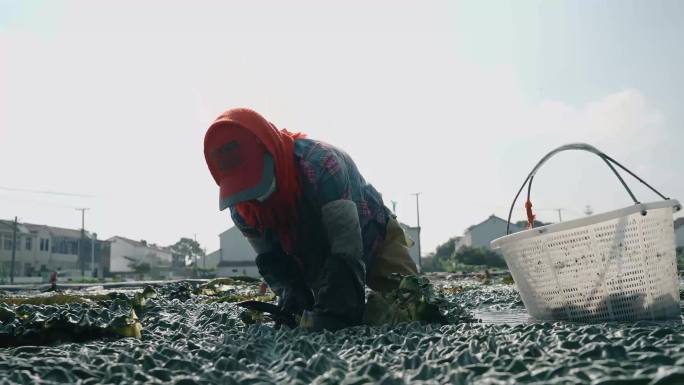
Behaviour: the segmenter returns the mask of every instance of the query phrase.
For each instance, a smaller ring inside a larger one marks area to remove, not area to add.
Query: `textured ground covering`
[[[423,383],[480,384],[684,384],[684,330],[681,322],[582,325],[566,323],[521,323],[515,324],[467,323],[444,325],[403,324],[391,327],[357,327],[335,333],[309,333],[298,330],[274,330],[269,324],[245,325],[240,319],[241,310],[230,302],[209,301],[205,295],[192,295],[190,288],[177,285],[159,288],[159,296],[148,300],[141,312],[142,339],[105,337],[84,342],[41,347],[27,346],[0,349],[0,383],[140,383],[167,382],[181,384],[209,383],[240,384],[278,383],[301,384]],[[448,298],[452,305],[503,316],[520,311],[523,305],[512,286],[470,286],[463,290],[443,281],[436,285],[447,287]],[[74,319],[95,304],[80,303],[69,305],[54,305],[58,310],[68,308]]]

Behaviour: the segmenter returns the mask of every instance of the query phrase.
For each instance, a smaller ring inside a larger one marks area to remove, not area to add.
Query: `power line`
[[[58,192],[46,190],[39,190],[25,189],[8,187],[0,186],[0,190],[3,190],[17,192],[22,192],[36,194],[45,194],[52,195],[69,196],[78,197],[93,198],[96,196],[92,195],[78,194],[72,193]]]
[[[15,196],[9,195],[2,193],[0,193],[3,200],[7,200],[21,203],[26,204],[34,205],[38,204],[39,205],[50,206],[68,209],[74,209],[78,207],[73,206],[56,203],[49,202],[38,200],[31,198],[25,199],[27,198],[19,198]]]

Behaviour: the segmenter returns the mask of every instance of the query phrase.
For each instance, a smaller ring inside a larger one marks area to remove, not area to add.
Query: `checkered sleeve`
[[[329,148],[321,147],[318,156],[318,169],[316,181],[318,200],[322,206],[333,201],[343,199],[352,199],[351,188],[351,184],[348,167],[341,155]]]

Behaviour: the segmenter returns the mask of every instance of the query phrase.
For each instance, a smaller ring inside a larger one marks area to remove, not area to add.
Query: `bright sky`
[[[395,199],[400,220],[414,226],[416,220],[414,192],[421,192],[420,209],[424,253],[493,213],[505,218],[511,200],[530,169],[548,150],[576,140],[596,145],[671,197],[684,199],[682,130],[684,90],[684,1],[466,1],[295,2],[291,1],[0,1],[0,218],[78,228],[81,218],[75,207],[88,207],[86,227],[105,239],[115,234],[165,245],[194,235],[209,252],[218,248],[218,234],[232,225],[227,213],[218,211],[218,190],[207,170],[201,149],[204,131],[220,112],[239,105],[254,108],[280,127],[300,131],[343,148],[354,158],[366,179],[382,192],[387,206]],[[541,220],[555,221],[558,213],[547,209],[564,208],[563,219],[580,217],[587,204],[597,213],[630,205],[628,196],[600,160],[589,154],[572,152],[559,155],[542,168],[534,182],[533,201]],[[10,189],[65,192],[89,197],[27,193]],[[636,191],[643,202],[658,199],[639,187]],[[515,219],[524,217],[520,201]]]

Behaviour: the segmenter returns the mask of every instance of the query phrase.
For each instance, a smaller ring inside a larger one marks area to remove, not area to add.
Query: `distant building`
[[[684,217],[680,218],[678,218],[674,221],[675,241],[676,247],[678,251],[681,251],[684,247]]]
[[[203,258],[200,259],[198,263],[198,267],[205,269],[215,269],[218,265],[221,260],[221,250],[219,249],[211,253],[206,254]]]
[[[44,251],[38,252],[35,243],[36,238],[24,224],[19,223],[17,227],[17,232],[16,236],[17,246],[15,253],[14,276],[21,276],[34,273],[35,267],[46,263],[47,259],[46,255],[50,251]],[[11,258],[13,246],[13,241],[14,221],[0,220],[0,276],[7,277],[11,275]],[[48,270],[46,265],[45,270]]]
[[[464,244],[463,243],[463,239],[464,241],[465,237],[454,237],[454,250],[457,250],[464,246],[466,245]]]
[[[236,261],[255,260],[256,254],[251,245],[237,227],[232,227],[219,235],[220,241],[220,260],[227,261]]]
[[[225,276],[244,275],[260,277],[255,261],[256,255],[251,245],[237,227],[232,227],[219,235],[220,241],[220,249],[208,254],[204,259],[199,262],[199,267],[208,269],[217,268],[217,276]],[[418,228],[409,226],[400,222],[401,226],[407,234],[414,242],[413,246],[408,250],[416,266],[419,266],[418,254],[419,246]]]
[[[232,227],[219,235],[220,245],[219,249],[206,255],[203,259],[199,261],[198,266],[202,268],[212,269],[218,267],[219,262],[224,261],[244,261],[255,260],[256,254],[250,244],[237,227]]]
[[[94,270],[101,271],[103,265],[108,265],[108,245],[106,241],[95,240],[93,249],[93,234],[85,231],[82,238],[81,230],[63,228],[44,225],[25,223],[18,223],[17,227],[14,272],[15,277],[37,277],[44,276],[49,272],[58,270],[65,275],[80,276],[81,267],[86,271],[86,275],[90,277]],[[13,221],[5,220],[0,220],[0,276],[6,277],[10,275],[11,258],[13,246]],[[95,265],[91,267],[91,254],[94,250]]]
[[[133,276],[135,272],[134,266],[145,263],[149,265],[151,269],[151,275],[157,278],[169,278],[174,260],[174,256],[170,249],[152,244],[148,244],[145,240],[137,241],[119,236],[115,236],[108,239],[110,243],[110,274],[115,275]]]
[[[413,245],[409,249],[409,254],[419,270],[420,270],[421,264],[419,254],[419,250],[421,250],[420,246],[419,227],[412,227],[400,222],[400,225],[404,230],[409,237],[413,241]]]
[[[261,277],[259,273],[258,269],[254,260],[235,261],[225,260],[219,262],[217,266],[217,276],[220,277],[243,276],[257,277]]]
[[[492,215],[484,221],[476,225],[471,226],[467,229],[462,237],[456,241],[455,248],[457,250],[463,247],[481,247],[489,249],[491,241],[500,237],[506,235],[507,221],[494,215]],[[520,231],[524,229],[511,222],[510,227],[510,232],[512,233]]]
[[[256,255],[251,245],[237,227],[232,227],[219,235],[220,245],[220,249],[208,254],[203,261],[199,261],[199,267],[210,269],[216,268],[218,277],[226,276],[247,275],[247,276],[260,277],[255,263]]]

